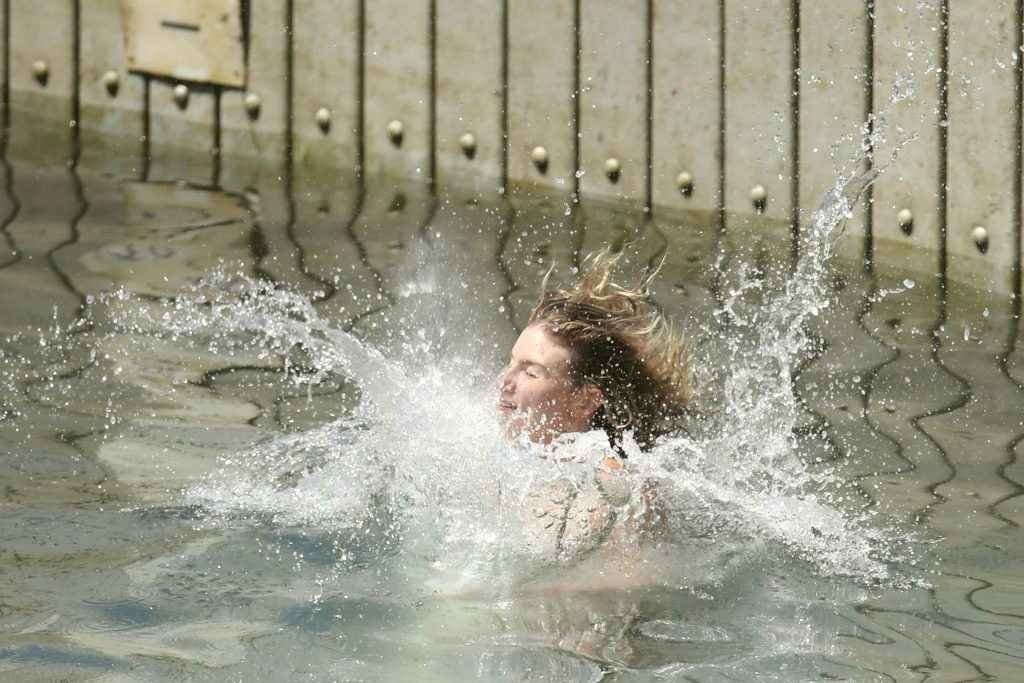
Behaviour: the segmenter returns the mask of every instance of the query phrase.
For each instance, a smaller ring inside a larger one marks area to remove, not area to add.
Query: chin
[[[503,415],[504,419],[504,431],[506,438],[512,441],[517,441],[524,438],[532,443],[541,444],[546,444],[550,442],[551,436],[546,429],[530,425],[527,417],[521,414],[513,413],[509,415]]]
[[[527,427],[525,417],[514,412],[511,413],[499,412],[499,420],[502,424],[506,438],[512,439],[516,439],[525,432]]]
[[[525,436],[530,442],[541,445],[547,445],[563,434],[583,430],[564,429],[557,418],[542,416],[538,417],[535,413],[531,415],[521,411],[499,412],[504,424],[505,435],[511,440],[517,440]]]

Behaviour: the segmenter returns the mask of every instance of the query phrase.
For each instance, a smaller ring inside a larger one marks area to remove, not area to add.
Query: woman
[[[561,479],[528,497],[527,508],[551,532],[544,546],[562,560],[572,559],[601,543],[618,525],[619,531],[650,532],[659,527],[651,482],[640,485],[640,496],[630,496],[633,486],[623,465],[625,436],[630,433],[642,449],[651,448],[658,436],[673,430],[688,408],[693,394],[688,346],[650,298],[649,286],[658,269],[646,274],[632,289],[612,282],[610,274],[618,258],[604,250],[588,260],[578,283],[567,289],[548,290],[546,277],[541,297],[512,350],[510,362],[502,376],[498,407],[511,434],[548,446],[564,435],[598,429],[607,434],[610,450],[600,461],[592,488]]]

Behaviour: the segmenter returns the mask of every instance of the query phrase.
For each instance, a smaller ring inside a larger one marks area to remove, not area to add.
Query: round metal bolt
[[[683,196],[690,196],[693,191],[693,178],[692,174],[686,171],[682,171],[676,178],[676,184],[677,188]]]
[[[897,215],[897,222],[900,229],[905,235],[910,235],[913,229],[913,215],[910,209],[904,208],[899,211]]]
[[[749,196],[756,212],[760,214],[764,212],[766,206],[767,192],[763,185],[758,184],[751,188]]]
[[[979,251],[984,254],[988,251],[989,241],[987,230],[985,227],[979,225],[974,227],[971,234],[972,239]]]
[[[49,74],[49,67],[47,62],[43,60],[38,60],[32,63],[32,73],[37,82],[45,86],[48,80]]]
[[[320,129],[325,133],[329,131],[331,124],[331,111],[325,107],[320,107],[315,114],[315,120]]]
[[[184,109],[188,103],[190,92],[187,85],[178,83],[173,90],[173,99],[180,108]]]
[[[386,125],[386,130],[389,140],[396,146],[401,145],[404,133],[404,124],[399,120],[392,120]]]
[[[261,98],[258,94],[250,92],[246,94],[244,101],[245,110],[251,119],[255,119],[258,118],[261,108],[262,102]]]
[[[119,73],[114,70],[108,70],[102,75],[101,82],[111,97],[116,96],[119,89],[120,79]]]
[[[472,159],[475,155],[477,142],[473,133],[467,132],[461,136],[459,140],[460,147],[467,158]]]
[[[616,158],[612,157],[606,160],[604,164],[604,172],[611,182],[616,183],[621,174],[622,168],[620,161]]]
[[[542,173],[545,173],[548,166],[549,159],[547,149],[542,146],[535,146],[531,152],[531,159],[538,171]]]

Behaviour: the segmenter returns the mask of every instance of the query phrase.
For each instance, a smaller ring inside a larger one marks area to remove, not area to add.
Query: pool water
[[[0,506],[0,673],[5,681],[263,680],[364,681],[436,680],[703,681],[740,680],[1020,680],[1024,675],[1024,502],[1017,451],[1024,436],[1024,366],[1014,302],[970,293],[932,274],[901,272],[898,262],[868,273],[811,245],[794,265],[788,242],[770,234],[724,232],[700,221],[657,217],[547,195],[489,203],[388,183],[320,190],[278,184],[220,189],[138,181],[112,174],[5,163],[0,205]],[[701,409],[686,433],[630,465],[668,482],[671,533],[559,562],[537,549],[542,532],[515,514],[524,493],[561,476],[586,476],[588,443],[575,444],[582,462],[557,463],[503,440],[490,408],[496,376],[550,266],[565,281],[584,255],[608,245],[625,252],[626,271],[665,261],[653,295],[694,339]]]

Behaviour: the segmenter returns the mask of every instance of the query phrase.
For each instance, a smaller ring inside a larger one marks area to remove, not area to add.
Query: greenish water
[[[539,569],[515,555],[519,524],[494,502],[532,465],[458,431],[460,420],[475,428],[484,384],[495,375],[536,295],[536,284],[553,260],[563,278],[582,254],[608,244],[625,247],[636,264],[666,261],[654,295],[697,340],[707,418],[734,413],[719,389],[746,369],[728,339],[753,335],[735,321],[770,299],[788,278],[789,246],[762,235],[725,235],[711,226],[572,205],[558,198],[490,204],[432,197],[416,186],[323,191],[297,186],[290,196],[277,183],[231,192],[7,165],[0,214],[0,678],[23,681],[308,680],[1020,680],[1024,655],[1023,479],[1017,453],[1024,434],[1023,362],[1012,301],[981,302],[926,277],[898,273],[877,277],[838,263],[819,282],[834,299],[819,315],[802,321],[813,343],[794,357],[794,401],[778,408],[769,396],[739,414],[751,422],[698,442],[709,471],[719,466],[745,478],[706,478],[682,468],[675,484],[691,496],[674,512],[675,532],[659,542]],[[343,366],[318,357],[314,345],[273,347],[247,327],[212,333],[197,321],[215,307],[188,288],[214,268],[284,284],[318,316],[316,324],[291,308],[258,324],[273,327],[291,319],[273,339],[295,342],[303,330],[323,325],[323,349],[345,348],[348,333],[396,364]],[[399,367],[408,405],[383,402],[374,422],[358,412],[372,392],[384,393],[378,376]],[[396,471],[413,483],[381,504],[379,474]],[[762,457],[773,426],[793,435],[792,452]],[[762,282],[745,308],[723,317],[738,285]],[[183,303],[179,318],[163,318],[169,296]],[[405,419],[415,404],[446,404]],[[808,487],[818,487],[822,505],[807,503]],[[125,288],[113,305],[100,293]]]

